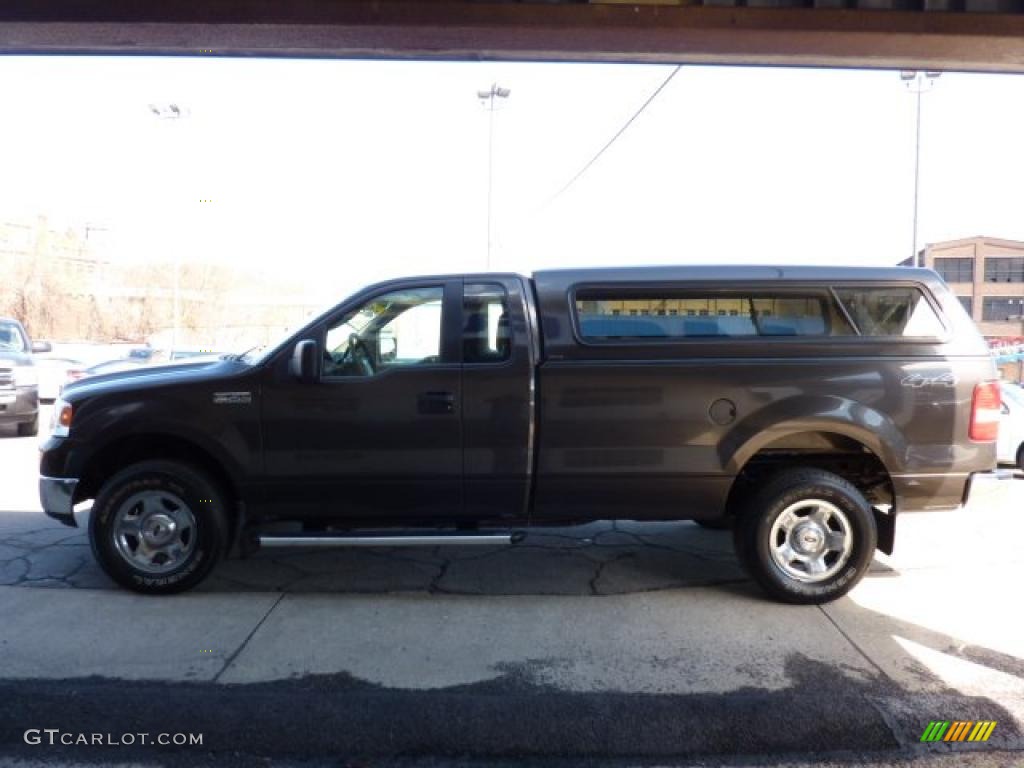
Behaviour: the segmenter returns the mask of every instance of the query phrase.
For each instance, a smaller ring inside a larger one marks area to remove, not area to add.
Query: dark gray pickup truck
[[[779,600],[815,604],[844,594],[862,577],[877,549],[892,552],[895,517],[907,511],[957,508],[965,501],[974,475],[993,469],[1000,400],[988,348],[955,297],[933,271],[899,268],[663,267],[424,277],[396,280],[369,287],[265,350],[206,362],[152,367],[90,378],[66,388],[41,454],[41,498],[47,514],[74,526],[73,504],[94,498],[89,524],[93,550],[105,570],[122,585],[147,593],[172,593],[198,584],[222,555],[254,546],[370,546],[515,543],[526,527],[574,524],[598,519],[687,520],[732,529],[738,555],[755,580]]]

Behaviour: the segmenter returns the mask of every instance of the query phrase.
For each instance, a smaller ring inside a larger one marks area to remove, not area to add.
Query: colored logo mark
[[[983,742],[989,739],[997,723],[996,721],[931,721],[921,736],[920,742],[935,742],[939,741],[950,742]]]

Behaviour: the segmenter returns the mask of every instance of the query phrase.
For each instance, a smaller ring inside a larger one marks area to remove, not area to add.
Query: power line
[[[639,108],[596,154],[557,192],[549,198],[545,207],[553,202],[572,186],[615,142],[657,97],[660,93],[679,72],[682,65],[676,65],[668,75]]]

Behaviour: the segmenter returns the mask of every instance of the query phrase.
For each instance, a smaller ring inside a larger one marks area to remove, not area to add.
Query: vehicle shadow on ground
[[[496,547],[361,548],[312,551],[264,550],[246,559],[224,562],[206,585],[206,590],[259,589],[306,592],[343,592],[366,593],[422,591],[447,594],[502,595],[568,595],[613,594],[734,583],[747,580],[732,552],[730,533],[706,530],[691,523],[644,524],[603,521],[576,527],[530,530],[520,544]]]
[[[530,530],[522,542],[511,546],[396,547],[332,549],[265,549],[244,557],[224,560],[197,590],[203,592],[278,591],[287,592],[380,594],[410,592],[489,595],[569,595],[612,594],[736,583],[747,580],[734,556],[730,532],[706,530],[690,522],[640,523],[602,521],[582,526]],[[0,585],[117,589],[95,563],[84,528],[67,528],[41,517],[39,512],[4,512],[0,517]],[[79,515],[79,524],[86,525],[87,515]]]
[[[376,594],[412,592],[481,595],[604,595],[744,583],[748,581],[733,552],[731,533],[705,529],[690,522],[645,523],[601,521],[581,526],[531,530],[521,543],[509,546],[318,549],[265,549],[244,557],[223,561],[196,591],[221,593],[255,591]],[[5,513],[0,516],[0,585],[111,589],[118,588],[97,566],[83,528],[68,528],[40,519],[39,513]],[[876,560],[870,574],[892,573],[892,569]]]

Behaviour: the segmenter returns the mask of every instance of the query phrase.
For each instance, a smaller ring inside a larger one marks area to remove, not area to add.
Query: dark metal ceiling
[[[86,53],[488,59],[583,60],[919,68],[1024,72],[1024,0],[699,0],[668,4],[532,2],[365,0],[82,0],[6,0],[0,4],[0,51],[8,53]]]

